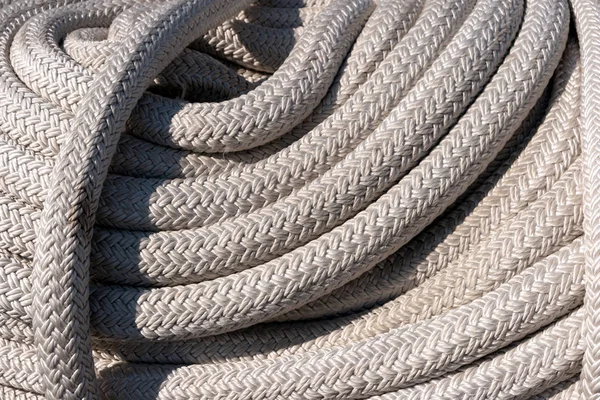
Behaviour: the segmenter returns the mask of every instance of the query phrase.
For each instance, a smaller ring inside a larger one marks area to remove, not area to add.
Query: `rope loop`
[[[600,206],[600,139],[600,5],[591,0],[0,0],[0,399],[117,400],[500,399],[600,399]]]

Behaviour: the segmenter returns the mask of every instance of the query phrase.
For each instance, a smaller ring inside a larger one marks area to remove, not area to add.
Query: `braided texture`
[[[600,5],[591,0],[0,0],[0,399],[93,400],[267,400],[600,399],[600,21]]]

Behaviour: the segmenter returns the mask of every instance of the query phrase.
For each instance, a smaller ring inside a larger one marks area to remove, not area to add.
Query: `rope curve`
[[[595,399],[600,397],[600,167],[600,4],[591,0],[0,0],[0,398],[9,400],[366,399]]]

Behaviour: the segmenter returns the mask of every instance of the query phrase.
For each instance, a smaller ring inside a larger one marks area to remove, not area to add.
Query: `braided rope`
[[[592,0],[250,0],[0,0],[0,340],[0,399],[135,399],[139,400],[236,399],[600,399],[600,276],[598,258],[598,110],[600,5]]]
[[[600,215],[596,207],[598,188],[598,182],[597,178],[599,146],[597,129],[600,125],[597,114],[597,107],[599,103],[597,91],[593,86],[599,82],[600,75],[596,67],[600,59],[598,51],[594,46],[600,43],[598,33],[588,28],[586,24],[600,22],[600,11],[597,4],[577,1],[573,5],[576,11],[576,21],[581,42],[582,52],[582,61],[584,68],[582,95],[584,101],[582,111],[582,127],[585,134],[583,143],[585,170],[585,183],[584,202],[586,245],[586,298],[585,306],[587,315],[584,326],[586,337],[586,352],[583,364],[582,376],[582,393],[587,398],[598,398],[600,394],[600,360],[598,356],[600,352],[600,318],[596,307],[598,303],[600,286],[600,258],[597,241],[598,235],[598,229],[597,225]]]

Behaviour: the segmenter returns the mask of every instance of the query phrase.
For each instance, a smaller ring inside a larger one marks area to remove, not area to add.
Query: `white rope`
[[[596,146],[600,66],[599,5],[593,0],[380,0],[268,0],[250,1],[214,0],[7,0],[0,2],[0,352],[0,398],[5,399],[507,399],[600,399],[597,246],[598,187]]]

